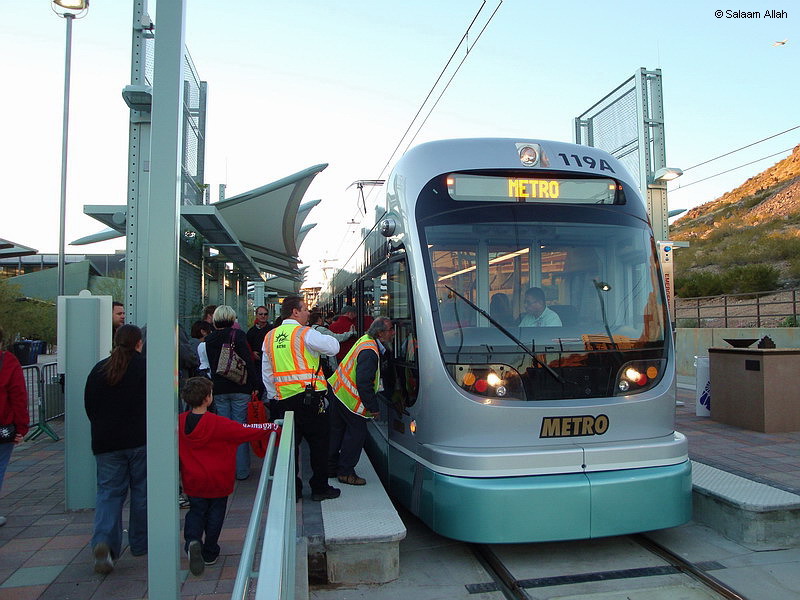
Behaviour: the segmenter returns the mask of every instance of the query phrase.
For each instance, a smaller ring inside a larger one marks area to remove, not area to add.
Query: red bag
[[[258,397],[257,393],[254,391],[248,404],[247,409],[247,425],[262,425],[259,428],[278,431],[278,436],[280,432],[280,427],[274,424],[268,423],[268,416],[266,408],[263,403]],[[250,442],[252,450],[259,458],[265,457],[269,436],[255,441]]]

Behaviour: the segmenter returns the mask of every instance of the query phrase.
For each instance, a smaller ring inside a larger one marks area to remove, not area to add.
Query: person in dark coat
[[[105,574],[113,570],[113,561],[119,558],[122,544],[122,511],[129,489],[131,498],[128,534],[131,553],[135,556],[147,554],[146,415],[146,374],[145,359],[140,355],[143,344],[141,330],[133,325],[122,325],[117,331],[111,356],[97,363],[87,378],[84,397],[85,410],[91,425],[91,444],[97,467],[97,490],[92,544],[95,572]]]
[[[213,315],[213,323],[215,330],[206,337],[205,343],[214,389],[214,405],[219,415],[241,423],[247,423],[247,405],[250,400],[252,391],[259,389],[259,375],[248,346],[245,332],[239,328],[235,328],[236,314],[233,308],[227,305],[221,305],[216,308]],[[217,373],[218,366],[223,344],[233,342],[235,353],[245,361],[247,376],[245,383],[237,384]],[[250,471],[250,445],[244,442],[237,450],[236,477],[240,480],[248,479]]]

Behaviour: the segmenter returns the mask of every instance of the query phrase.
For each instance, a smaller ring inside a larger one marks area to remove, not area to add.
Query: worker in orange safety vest
[[[328,381],[331,387],[329,394],[330,404],[330,449],[328,459],[328,475],[337,477],[339,482],[351,485],[364,485],[367,481],[355,473],[355,467],[358,462],[367,434],[367,419],[374,417],[379,411],[376,395],[381,389],[380,357],[390,345],[395,333],[392,321],[386,317],[378,317],[372,323],[366,334],[357,340]]]
[[[309,315],[309,311],[303,299],[297,296],[289,296],[282,302],[281,311],[282,323],[268,332],[264,339],[262,358],[262,378],[267,396],[274,410],[273,419],[281,419],[287,411],[294,411],[296,457],[303,437],[308,441],[312,474],[310,482],[312,500],[319,501],[338,497],[342,491],[329,485],[327,479],[327,455],[329,447],[329,424],[325,398],[327,385],[320,367],[320,355],[337,354],[340,344],[335,338],[323,334],[306,325]],[[302,497],[302,481],[296,472],[299,460],[295,460],[297,500]]]

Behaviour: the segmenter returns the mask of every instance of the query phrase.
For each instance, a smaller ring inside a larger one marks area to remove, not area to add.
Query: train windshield
[[[652,235],[644,218],[620,207],[579,204],[534,206],[521,203],[464,203],[438,197],[417,213],[430,282],[434,321],[442,355],[457,385],[480,397],[526,401],[630,395],[649,389],[660,380],[666,366],[665,329],[667,320]]]

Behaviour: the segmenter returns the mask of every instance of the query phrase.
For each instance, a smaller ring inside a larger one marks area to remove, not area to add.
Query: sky
[[[619,0],[613,2],[504,0],[480,38],[476,38],[500,0],[487,0],[469,35],[469,55],[412,143],[456,137],[513,137],[573,141],[573,119],[643,67],[662,70],[667,164],[687,171],[669,186],[669,209],[690,208],[714,199],[783,158],[800,142],[800,128],[697,168],[690,167],[800,124],[800,7],[788,0],[771,3],[776,18],[767,18],[765,5],[752,1],[677,0],[671,3]],[[354,180],[386,178],[384,168],[483,0],[228,1],[186,0],[186,42],[201,79],[209,82],[205,178],[216,200],[218,184],[226,184],[228,198],[320,163],[330,163],[308,190],[304,200],[323,199],[306,221],[320,224],[307,235],[299,256],[309,268],[308,285],[322,282],[322,266],[341,265],[351,251],[358,230],[372,224],[373,211],[360,212]],[[0,130],[0,237],[50,253],[58,252],[65,25],[51,10],[49,0],[28,0],[6,5],[0,31],[0,112],[4,117]],[[92,0],[88,15],[73,25],[66,233],[67,243],[105,228],[82,212],[85,204],[125,204],[129,113],[120,92],[130,81],[132,0]],[[125,248],[122,239],[85,246],[67,246],[66,253],[103,253]],[[147,11],[157,22],[157,4],[150,0]],[[752,161],[758,162],[706,180],[698,181]],[[760,15],[734,16],[734,11],[758,11]],[[454,60],[465,58],[462,44]]]

